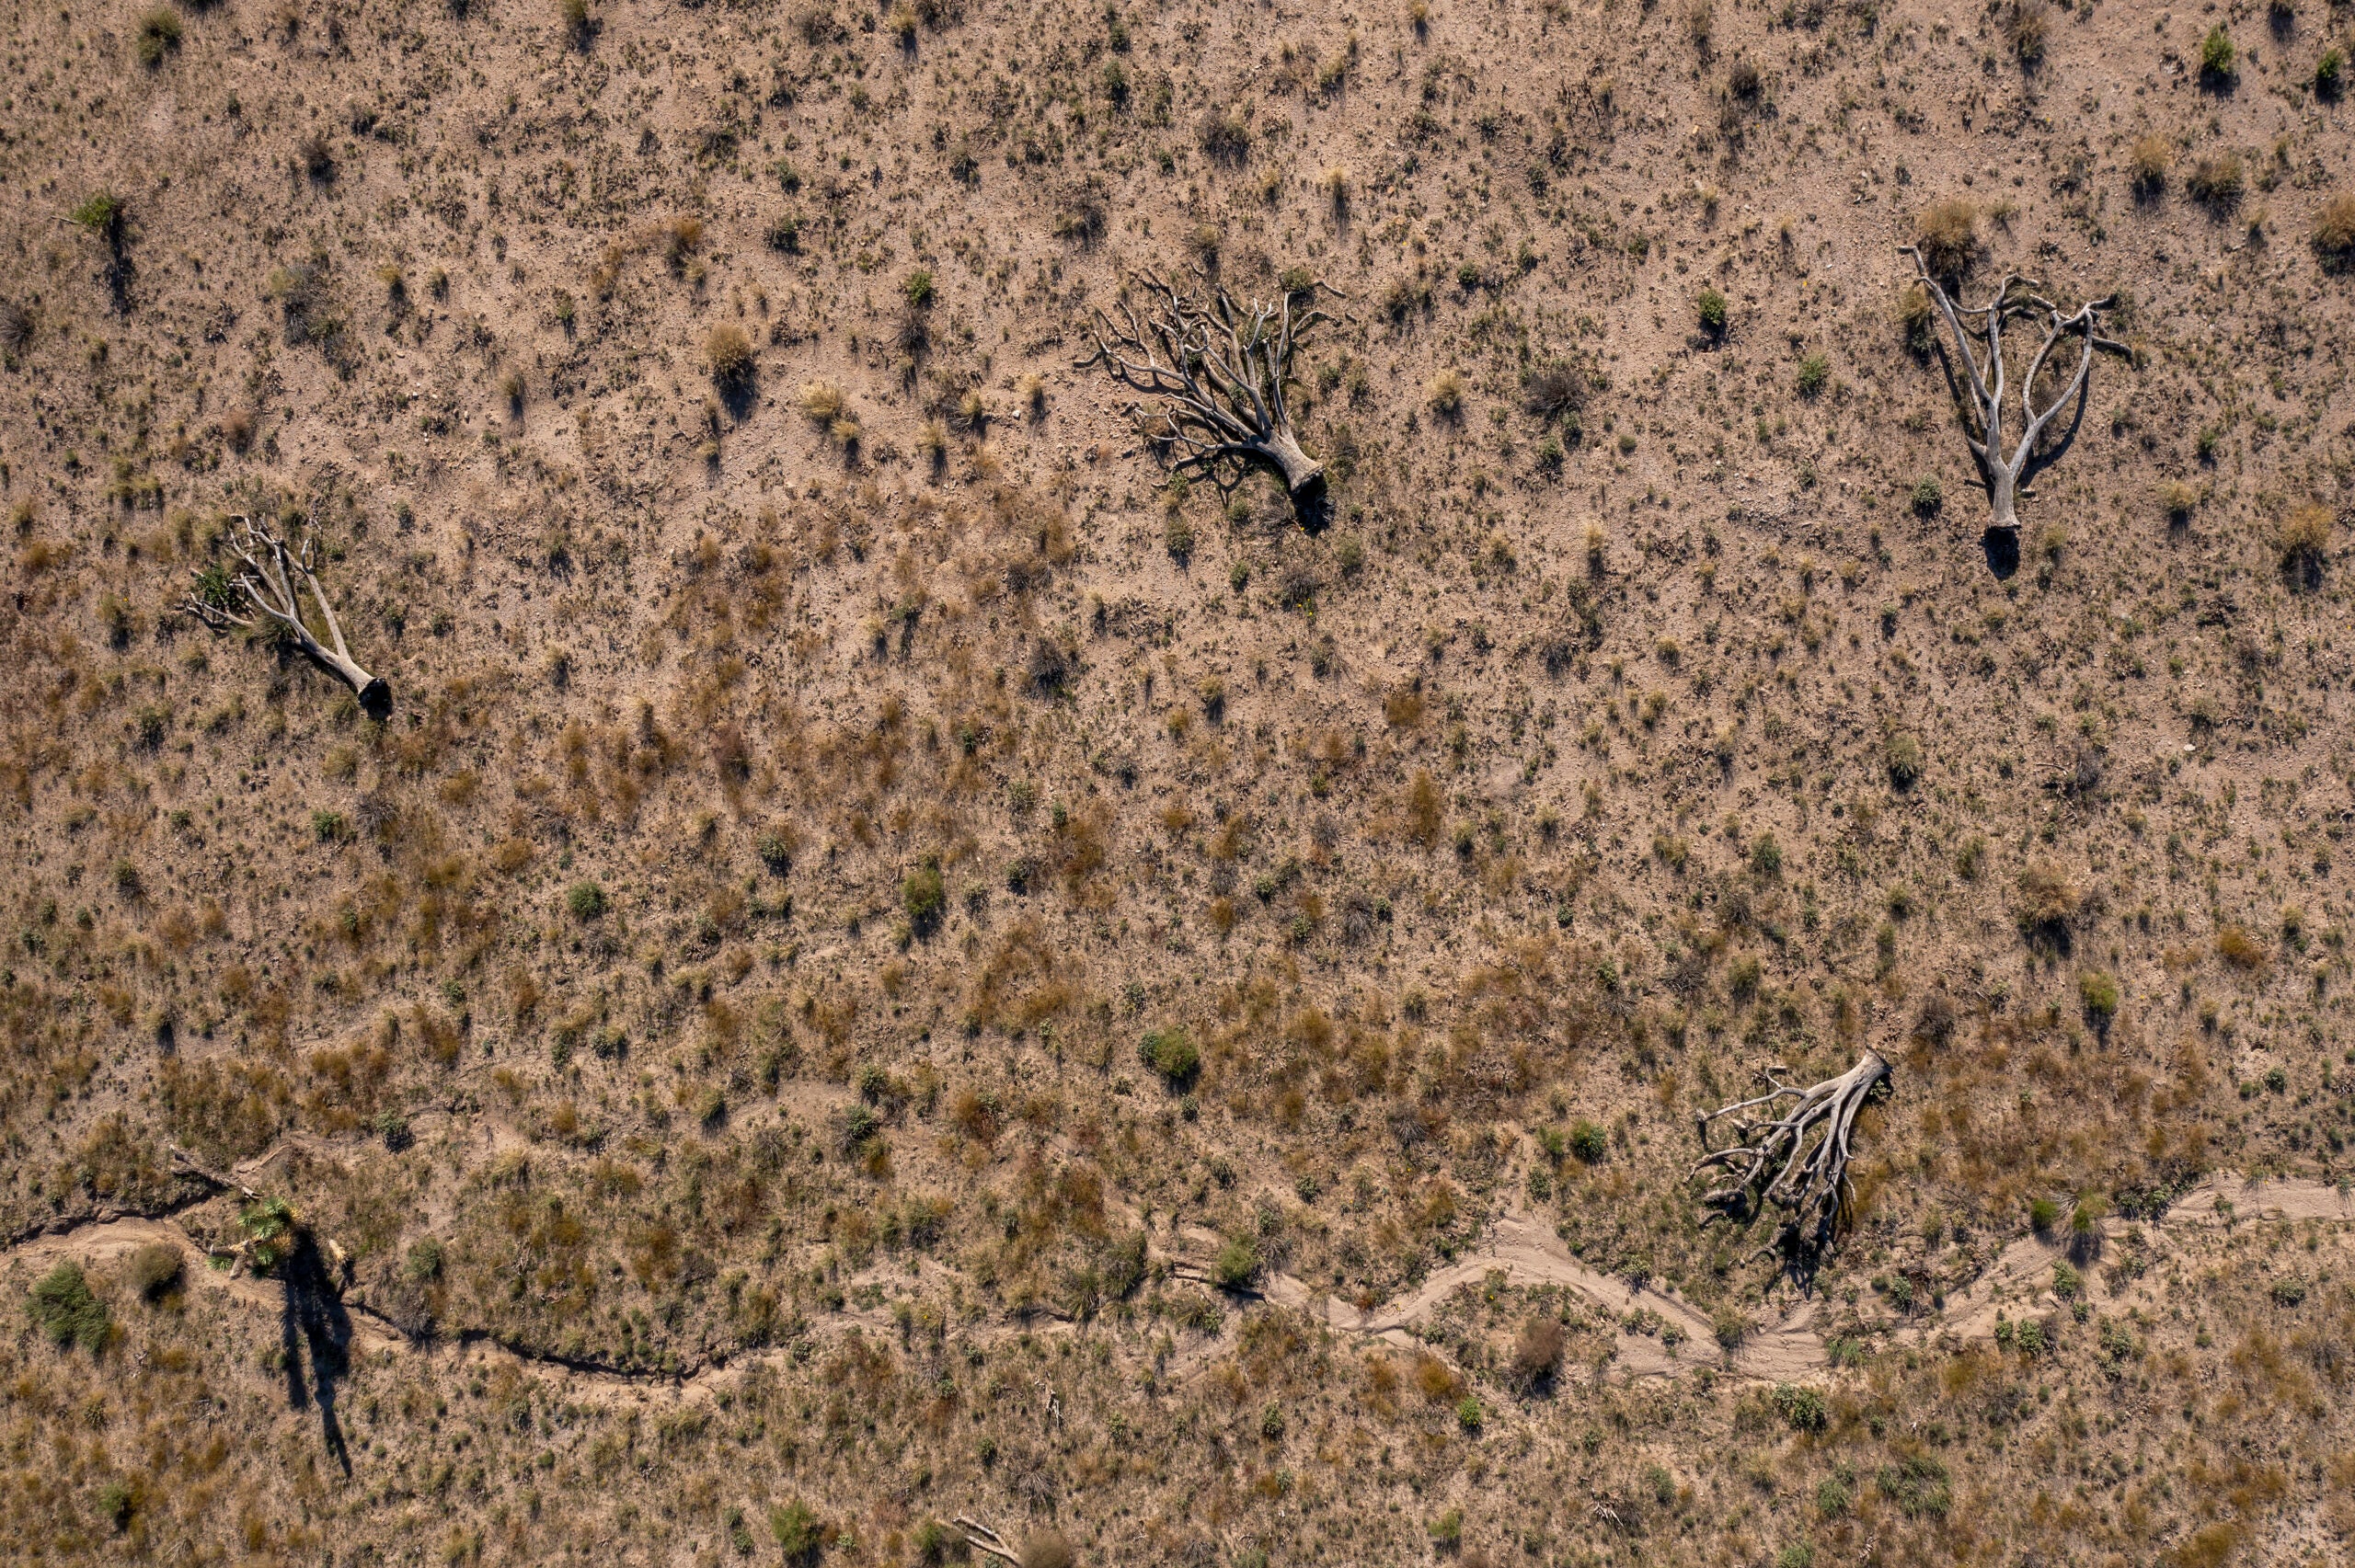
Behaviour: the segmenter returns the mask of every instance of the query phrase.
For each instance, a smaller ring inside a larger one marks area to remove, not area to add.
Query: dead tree
[[[1140,434],[1169,457],[1175,471],[1208,475],[1223,492],[1231,490],[1251,466],[1280,472],[1296,509],[1305,509],[1325,489],[1325,466],[1304,452],[1293,432],[1284,390],[1294,352],[1310,329],[1331,319],[1313,306],[1296,314],[1292,291],[1274,305],[1255,301],[1246,312],[1224,289],[1204,280],[1201,296],[1183,292],[1151,271],[1130,280],[1150,298],[1142,318],[1124,297],[1117,324],[1099,308],[1091,333],[1096,351],[1074,368],[1102,366],[1116,382],[1155,401],[1132,403],[1125,410]],[[1313,285],[1300,293],[1312,299],[1318,286]]]
[[[964,1533],[967,1544],[975,1550],[1017,1564],[1020,1563],[1020,1555],[1005,1545],[1002,1538],[993,1528],[962,1516],[958,1516],[952,1522]]]
[[[2007,275],[1992,298],[1982,306],[1959,305],[1934,274],[1918,246],[1901,247],[1915,262],[1919,282],[1950,331],[1967,382],[1957,381],[1955,362],[1940,352],[1953,397],[1963,412],[1966,438],[1993,509],[1990,531],[2016,535],[2016,498],[2037,474],[2058,459],[2068,440],[2042,445],[2050,423],[2064,406],[2079,405],[2070,428],[2081,418],[2096,349],[2131,356],[2126,346],[2099,335],[2099,314],[2114,307],[2115,295],[2090,302],[2067,315],[2039,292],[2040,283],[2016,274]],[[2007,452],[2004,418],[2008,377],[2003,340],[2005,326],[2015,318],[2041,323],[2044,336],[2018,384],[2022,432]],[[2038,378],[2057,344],[2073,332],[2081,338],[2080,357],[2065,385],[2039,411],[2034,401]]]
[[[335,612],[314,571],[316,555],[316,535],[306,528],[300,548],[292,548],[268,527],[239,514],[231,520],[235,525],[230,544],[244,568],[232,574],[218,566],[196,572],[197,589],[179,607],[218,631],[233,625],[249,630],[266,622],[292,638],[305,655],[350,684],[364,712],[380,721],[391,712],[389,683],[361,667],[351,657]],[[331,647],[315,635],[306,621],[296,583],[305,586],[320,612]]]
[[[1023,1568],[1073,1568],[1074,1557],[1069,1543],[1058,1533],[1051,1529],[1028,1538],[1018,1552],[1007,1545],[1003,1537],[992,1528],[960,1515],[952,1521],[964,1534],[966,1544],[971,1549]]]
[[[1852,1194],[1846,1176],[1853,1128],[1858,1113],[1890,1082],[1891,1068],[1878,1052],[1868,1051],[1844,1075],[1805,1088],[1786,1082],[1786,1067],[1770,1066],[1761,1075],[1770,1086],[1767,1093],[1696,1116],[1697,1127],[1705,1151],[1712,1122],[1731,1116],[1738,1144],[1703,1156],[1692,1172],[1722,1167],[1734,1179],[1704,1196],[1702,1202],[1717,1211],[1707,1218],[1746,1221],[1769,1204],[1789,1214],[1773,1242],[1757,1255],[1779,1254],[1804,1265],[1826,1251],[1846,1214]]]

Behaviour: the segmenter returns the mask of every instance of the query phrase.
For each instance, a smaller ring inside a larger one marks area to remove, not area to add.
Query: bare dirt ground
[[[2168,1563],[2338,1562],[2355,1529],[2344,1183],[2354,1172],[2354,669],[2346,538],[2355,506],[2355,177],[2344,6],[1686,0],[1096,5],[110,0],[0,12],[0,1556],[23,1562],[928,1563],[964,1557],[959,1514],[1045,1563]],[[1088,353],[1148,272],[1271,308],[1324,309],[1280,383],[1307,492],[1258,472],[1198,475]],[[1779,1062],[1809,1082],[1888,1059],[1809,1290],[1759,1252],[1772,1223],[1707,1223],[1694,1124]],[[2002,536],[1912,246],[1966,305],[2027,275],[2007,384],[2040,407],[2070,384],[2020,352],[2094,301],[2104,349]],[[349,647],[351,679],[249,611],[233,578],[254,525],[314,547],[306,635]],[[257,1280],[201,1262],[280,1228],[310,1252]]]

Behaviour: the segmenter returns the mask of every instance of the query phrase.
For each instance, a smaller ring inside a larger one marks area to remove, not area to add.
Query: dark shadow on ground
[[[315,1237],[306,1230],[299,1232],[281,1271],[284,1295],[281,1322],[281,1345],[290,1406],[298,1410],[315,1402],[320,1411],[323,1436],[329,1451],[347,1475],[351,1466],[336,1409],[338,1387],[348,1375],[351,1324]]]
[[[1999,580],[2008,579],[2016,573],[2020,563],[2020,542],[2017,529],[1991,527],[1984,532],[1982,542],[1991,573]]]

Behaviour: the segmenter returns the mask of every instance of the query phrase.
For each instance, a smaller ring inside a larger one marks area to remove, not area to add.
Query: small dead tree
[[[964,1534],[966,1544],[973,1550],[1023,1568],[1073,1568],[1074,1555],[1067,1540],[1051,1529],[1027,1539],[1019,1552],[1009,1546],[994,1528],[959,1515],[952,1521]]]
[[[293,548],[267,527],[240,515],[234,517],[230,546],[244,567],[233,573],[219,565],[196,572],[197,589],[179,607],[217,631],[232,626],[251,629],[266,623],[291,637],[305,655],[351,685],[363,712],[381,721],[391,710],[389,683],[361,667],[351,657],[335,612],[314,571],[316,556],[316,534],[307,528],[299,548]],[[307,624],[296,583],[305,586],[320,612],[331,647],[316,636]]]
[[[1074,368],[1103,367],[1115,381],[1155,400],[1131,404],[1126,411],[1140,434],[1170,457],[1174,470],[1208,475],[1224,493],[1253,465],[1281,473],[1296,510],[1314,503],[1325,487],[1325,466],[1303,451],[1293,432],[1284,390],[1296,349],[1310,329],[1331,319],[1312,305],[1296,314],[1292,291],[1274,305],[1254,301],[1247,312],[1223,288],[1204,280],[1200,296],[1183,292],[1155,274],[1144,271],[1130,279],[1149,299],[1142,318],[1124,297],[1118,304],[1119,322],[1097,309],[1091,333],[1096,351]],[[1330,286],[1315,284],[1298,293],[1312,302],[1316,289]]]
[[[1947,326],[1962,363],[1964,377],[1960,382],[1940,339],[1940,356],[1954,398],[1964,416],[1964,434],[1993,506],[1992,530],[2016,535],[2016,499],[2038,473],[2058,459],[2069,438],[2047,444],[2043,440],[2054,417],[2073,403],[2078,406],[2070,429],[2081,418],[2096,349],[2131,356],[2127,346],[2099,335],[2099,314],[2114,307],[2115,296],[2090,301],[2069,315],[2040,294],[2038,281],[2011,273],[1983,306],[1959,305],[1937,278],[1918,246],[1901,247],[1915,262],[1918,283]],[[2016,442],[2006,451],[2005,404],[2008,387],[2003,336],[2006,324],[2016,319],[2041,323],[2044,335],[2018,384],[2022,428]],[[2082,339],[2076,369],[2039,411],[2036,406],[2037,382],[2055,347],[2071,333]]]
[[[1754,1255],[1782,1255],[1800,1264],[1809,1263],[1827,1250],[1848,1209],[1851,1192],[1846,1177],[1852,1132],[1857,1115],[1889,1082],[1892,1070],[1880,1054],[1868,1050],[1845,1074],[1804,1088],[1786,1082],[1786,1068],[1774,1064],[1760,1075],[1770,1086],[1767,1093],[1696,1116],[1697,1128],[1706,1151],[1711,1123],[1731,1116],[1736,1145],[1704,1155],[1692,1173],[1716,1168],[1725,1169],[1734,1179],[1705,1195],[1702,1201],[1717,1211],[1707,1218],[1746,1221],[1769,1204],[1788,1213],[1773,1243]]]

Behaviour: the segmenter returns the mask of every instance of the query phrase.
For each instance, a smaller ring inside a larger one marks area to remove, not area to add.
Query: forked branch
[[[2016,274],[2007,275],[1988,303],[1974,307],[1959,303],[1936,277],[1917,246],[1901,247],[1916,265],[1917,280],[1950,333],[1962,374],[1941,343],[1941,359],[1955,399],[1964,415],[1965,437],[1991,500],[1993,529],[2016,531],[2016,498],[2036,474],[2057,459],[2068,441],[2045,442],[2048,428],[2062,410],[2075,404],[2081,418],[2096,350],[2131,356],[2127,346],[2099,334],[2099,315],[2116,305],[2114,295],[2089,302],[2068,315],[2039,292],[2042,284]],[[2005,413],[2008,376],[2003,339],[2006,325],[2016,319],[2040,324],[2044,334],[2018,384],[2019,434],[2007,447]],[[2081,342],[2074,371],[2039,410],[2036,403],[2037,380],[2055,349],[2073,333]]]
[[[1330,318],[1312,306],[1296,313],[1292,292],[1273,305],[1255,301],[1246,311],[1223,288],[1203,280],[1200,295],[1184,292],[1150,271],[1129,280],[1148,300],[1142,316],[1125,297],[1118,303],[1119,320],[1098,309],[1090,332],[1096,351],[1075,368],[1102,367],[1114,380],[1151,400],[1132,402],[1125,411],[1141,436],[1154,444],[1178,472],[1202,475],[1229,491],[1254,464],[1281,472],[1296,509],[1313,500],[1325,486],[1324,465],[1305,454],[1293,433],[1285,390],[1295,351],[1307,333]],[[1319,284],[1302,292],[1312,299]]]
[[[977,1551],[1019,1565],[1022,1558],[992,1528],[962,1516],[957,1516],[952,1522],[964,1532],[967,1544]]]
[[[316,536],[307,526],[300,546],[293,548],[268,527],[242,515],[234,517],[230,548],[243,566],[233,574],[218,567],[196,572],[197,589],[179,607],[216,630],[272,625],[293,639],[304,654],[350,684],[363,711],[379,720],[390,714],[391,697],[388,682],[361,667],[351,657],[335,612],[316,575]],[[305,587],[321,614],[327,640],[324,643],[308,625],[300,594]]]
[[[1789,1215],[1771,1245],[1761,1252],[1809,1265],[1828,1249],[1846,1215],[1852,1194],[1846,1174],[1855,1118],[1890,1081],[1891,1069],[1877,1052],[1867,1051],[1844,1075],[1804,1087],[1786,1082],[1787,1069],[1775,1064],[1760,1074],[1769,1090],[1755,1097],[1695,1116],[1705,1151],[1713,1122],[1730,1116],[1736,1144],[1704,1155],[1692,1171],[1720,1169],[1732,1179],[1703,1196],[1702,1202],[1717,1211],[1707,1218],[1746,1222],[1770,1205]]]

